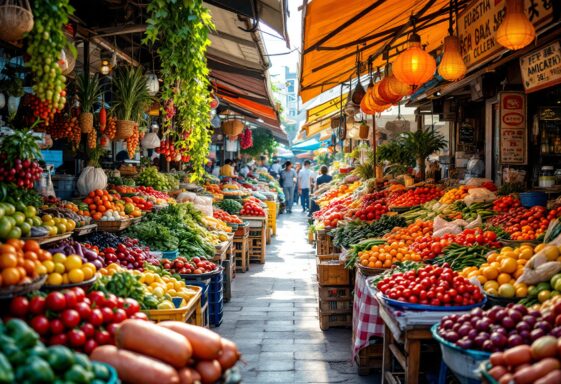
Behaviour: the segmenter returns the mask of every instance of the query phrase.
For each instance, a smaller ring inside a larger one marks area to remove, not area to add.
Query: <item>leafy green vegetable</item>
[[[345,225],[337,227],[337,228],[330,232],[334,236],[333,243],[337,246],[347,248],[351,245],[359,242],[364,239],[381,237],[392,230],[395,227],[402,227],[406,226],[406,220],[402,217],[396,215],[394,216],[384,215],[378,220],[371,223],[360,221],[352,221]]]
[[[242,208],[242,204],[235,200],[231,199],[226,199],[216,204],[218,207],[223,210],[229,213],[229,214],[236,215],[240,212]]]
[[[129,228],[126,232],[127,236],[139,239],[141,243],[148,246],[154,250],[161,250],[163,251],[176,250],[178,246],[179,240],[173,233],[172,231],[162,224],[150,222],[142,222]]]

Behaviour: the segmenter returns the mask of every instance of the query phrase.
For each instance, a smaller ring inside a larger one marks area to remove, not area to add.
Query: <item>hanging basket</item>
[[[342,120],[340,116],[334,116],[336,117],[331,117],[330,125],[332,129],[337,129],[341,126],[342,122]]]
[[[132,136],[134,131],[134,127],[137,123],[135,121],[127,120],[117,120],[116,123],[116,133],[114,139],[117,140],[123,140],[127,139]]]
[[[62,74],[66,76],[70,74],[74,69],[76,64],[76,58],[69,49],[65,48],[62,52],[61,59],[59,63],[60,68],[61,66]],[[74,43],[70,42],[68,43],[72,44]]]
[[[240,120],[236,119],[230,119],[232,120],[227,120],[223,121],[222,126],[225,135],[229,136],[232,140],[242,133],[244,127],[244,123]]]
[[[21,40],[25,34],[31,31],[33,27],[34,21],[30,6],[28,0],[6,0],[0,7],[0,39],[9,42]]]
[[[82,134],[89,134],[93,129],[93,124],[94,120],[93,113],[89,112],[82,112],[79,116],[79,123],[81,130]]]
[[[361,125],[360,123],[358,135],[360,139],[365,140],[367,140],[369,136],[369,127],[366,123],[362,123]]]

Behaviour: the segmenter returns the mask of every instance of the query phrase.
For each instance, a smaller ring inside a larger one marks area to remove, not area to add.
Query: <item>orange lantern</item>
[[[370,108],[371,107],[367,104],[368,102],[368,98],[366,93],[365,95],[362,99],[360,105],[361,111],[365,114],[370,114],[370,115],[375,113],[375,111]]]
[[[422,49],[420,35],[413,33],[409,39],[409,48],[403,52],[398,56],[393,64],[393,73],[397,79],[404,83],[415,87],[423,84],[432,78],[436,69],[436,62],[434,58]]]
[[[517,50],[525,47],[531,43],[535,38],[536,34],[534,26],[527,17],[524,12],[524,0],[506,0],[506,15],[496,32],[495,40],[501,45],[510,50]]]
[[[390,87],[390,79],[387,73],[386,76],[379,82],[378,92],[380,96],[385,102],[390,104],[394,104],[398,102],[402,99],[402,96],[393,92]]]
[[[398,80],[392,72],[387,78],[389,85],[390,90],[393,94],[397,94],[404,97],[407,96],[411,95],[413,92],[413,87]]]
[[[456,36],[450,35],[445,38],[444,43],[444,51],[438,70],[439,75],[444,79],[450,81],[455,81],[463,77],[467,71],[466,65],[461,55],[460,51],[459,40]]]

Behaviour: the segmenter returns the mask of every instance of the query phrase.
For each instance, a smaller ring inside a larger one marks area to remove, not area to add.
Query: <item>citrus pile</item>
[[[403,242],[408,246],[414,243],[416,239],[419,239],[426,235],[432,235],[433,231],[433,225],[432,221],[418,221],[406,227],[397,227],[383,237],[389,243],[398,243]]]
[[[42,262],[50,261],[52,256],[49,252],[42,250],[37,242],[33,240],[24,241],[16,239],[8,239],[5,244],[0,244],[0,287],[5,287],[19,284],[28,283],[47,272],[42,268]]]
[[[52,256],[52,260],[46,260],[41,264],[48,275],[46,285],[57,286],[63,284],[77,284],[92,279],[96,272],[96,267],[91,263],[83,263],[82,258],[78,255],[71,255],[67,256],[61,253],[57,253]]]
[[[73,231],[76,227],[76,223],[73,219],[54,217],[50,214],[46,214],[41,217],[43,227],[44,225],[49,231],[49,235],[52,236],[68,233]]]
[[[467,196],[468,192],[468,187],[464,186],[460,186],[460,187],[452,189],[448,191],[443,195],[439,201],[441,203],[446,204],[450,204],[462,199]]]
[[[395,243],[380,245],[375,245],[369,250],[363,251],[358,254],[361,265],[371,268],[390,268],[394,263],[404,261],[421,261],[421,256],[408,248],[404,242]]]
[[[87,197],[82,201],[88,205],[89,215],[95,220],[99,220],[103,217],[105,212],[110,211],[115,211],[119,213],[124,215],[124,206],[121,204],[115,204],[115,197],[110,194],[107,190],[96,190],[89,193]]]

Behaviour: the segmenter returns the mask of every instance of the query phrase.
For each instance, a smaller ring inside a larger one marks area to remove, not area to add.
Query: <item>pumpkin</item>
[[[141,144],[143,148],[148,149],[152,149],[160,147],[160,140],[157,134],[153,132],[150,132],[146,134],[142,140]]]
[[[98,168],[91,166],[86,166],[79,177],[77,182],[77,186],[78,190],[81,195],[86,195],[90,192],[98,189],[102,190],[106,188],[107,184],[107,177],[105,173],[102,168]]]

